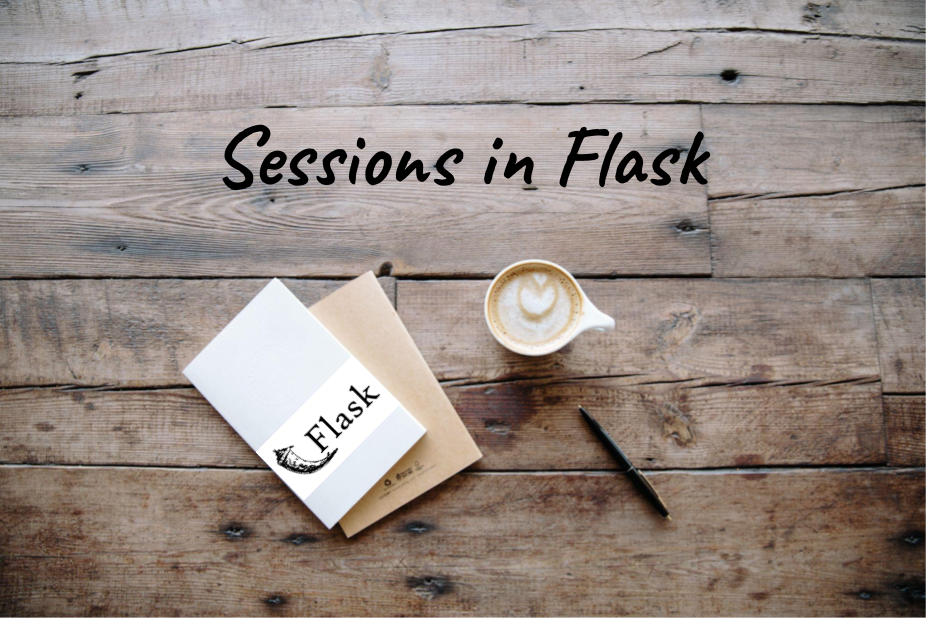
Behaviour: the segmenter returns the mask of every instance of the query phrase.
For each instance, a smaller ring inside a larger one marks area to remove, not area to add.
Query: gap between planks
[[[924,279],[919,275],[837,275],[771,276],[767,275],[747,276],[720,276],[709,274],[625,274],[577,272],[570,272],[581,284],[585,281],[662,280],[709,280],[728,281],[773,280],[790,281],[803,280],[834,281],[870,279],[889,280],[909,280]],[[112,281],[167,281],[171,280],[200,281],[250,280],[261,281],[276,278],[299,281],[318,281],[349,282],[362,274],[343,276],[345,275],[295,276],[269,273],[265,275],[191,276],[136,276],[132,275],[96,276],[57,275],[45,276],[22,276],[0,277],[0,282]],[[401,282],[425,283],[430,282],[478,281],[489,282],[495,278],[495,274],[469,273],[451,273],[443,275],[426,274],[420,275],[395,275],[385,276],[396,280],[396,286]]]
[[[578,34],[617,31],[628,31],[658,34],[765,34],[801,37],[805,39],[830,38],[843,38],[860,41],[925,44],[924,39],[831,32],[820,32],[752,27],[686,28],[666,29],[624,27],[594,27],[569,29],[557,28],[548,29],[539,24],[527,23],[514,23],[510,24],[443,28],[427,30],[401,30],[324,36],[294,41],[260,44],[261,41],[273,40],[271,36],[244,40],[233,40],[175,49],[153,48],[96,54],[77,59],[61,61],[43,60],[26,60],[0,61],[0,65],[26,65],[49,66],[92,64],[97,61],[112,58],[131,56],[155,56],[176,55],[238,45],[249,45],[248,52],[258,52],[264,50],[377,37],[406,37],[422,35],[487,31],[521,28],[533,28],[539,33],[539,37],[554,34]],[[671,46],[647,52],[638,57],[657,54],[668,50]]]
[[[927,467],[921,466],[863,465],[855,466],[843,464],[827,465],[818,465],[810,466],[774,465],[732,467],[706,467],[691,469],[680,468],[666,469],[651,469],[634,465],[636,468],[649,475],[736,475],[781,474],[819,472],[831,473],[852,472],[894,473],[925,472]],[[271,470],[266,467],[218,466],[195,466],[124,464],[68,464],[46,463],[41,464],[23,463],[0,463],[0,471],[7,469],[54,469],[71,470],[106,469],[131,471],[153,469],[169,471],[221,471],[251,473],[267,473]],[[536,470],[531,469],[479,470],[465,469],[454,475],[475,476],[618,476],[626,475],[623,471],[604,469],[558,469]]]
[[[707,389],[763,387],[771,388],[806,387],[820,387],[875,385],[881,382],[879,376],[867,375],[839,379],[775,380],[726,379],[714,377],[684,378],[625,383],[624,387],[673,386],[680,389]],[[492,387],[517,384],[536,386],[641,378],[650,375],[645,373],[627,374],[614,373],[597,375],[579,374],[574,375],[554,374],[539,376],[519,376],[486,380],[470,381],[468,377],[439,378],[438,383],[443,387],[473,388]],[[0,393],[22,390],[55,390],[63,392],[120,393],[189,390],[193,387],[186,383],[167,383],[155,385],[84,384],[70,383],[47,383],[43,384],[20,384],[0,385]],[[882,390],[882,396],[916,396],[925,394],[916,392],[887,392]]]
[[[355,7],[344,6],[319,7],[320,14],[304,15],[302,10],[287,10],[284,2],[277,11],[232,1],[223,4],[223,11],[217,13],[198,1],[153,10],[94,1],[89,8],[76,1],[71,7],[40,0],[30,9],[10,13],[10,52],[12,61],[67,62],[135,53],[190,50],[260,41],[266,46],[379,35],[398,36],[405,34],[529,26],[535,31],[588,31],[619,27],[630,30],[687,32],[696,31],[774,33],[803,36],[866,37],[887,41],[924,41],[923,6],[908,0],[885,6],[812,4],[799,0],[777,0],[747,7],[722,3],[708,4],[693,12],[685,2],[589,2],[581,10],[544,0],[526,5],[514,3],[491,5],[452,4],[431,12],[414,3],[390,2],[387,9],[374,2]],[[65,23],[68,27],[54,43],[42,42],[40,35],[60,28]],[[142,28],[143,18],[154,19],[161,28]]]
[[[730,202],[746,200],[759,201],[785,199],[831,197],[859,194],[868,194],[893,191],[903,189],[926,187],[924,183],[909,184],[872,188],[860,188],[830,191],[800,193],[802,192],[774,192],[758,194],[739,194],[725,195],[721,194],[707,197],[709,202]]]
[[[229,276],[169,276],[165,277],[155,276],[83,276],[61,275],[21,277],[23,276],[0,277],[0,281],[21,281],[25,282],[38,281],[68,281],[77,280],[100,281],[117,280],[121,281],[172,280],[203,281],[244,280],[264,280],[271,278],[305,281],[351,281],[362,273],[356,275],[314,276],[294,276],[269,273],[265,275]],[[712,274],[645,274],[615,275],[611,273],[584,273],[570,271],[578,281],[588,280],[607,281],[630,279],[712,279]],[[494,278],[495,274],[469,273],[450,273],[443,275],[426,274],[420,275],[390,275],[377,277],[390,277],[398,281],[437,282],[475,280],[488,282]],[[859,275],[840,277],[777,278],[767,277],[727,277],[722,279],[860,279]],[[910,278],[910,276],[896,276],[900,278]],[[881,279],[890,277],[877,276]]]
[[[191,110],[184,108],[157,110],[123,111],[111,111],[94,114],[86,113],[67,115],[48,113],[22,114],[0,114],[0,119],[28,119],[111,116],[141,116],[183,114],[193,112],[207,113],[234,112],[253,112],[263,110],[297,110],[342,109],[346,107],[357,110],[392,108],[432,108],[455,107],[470,108],[500,106],[514,107],[519,106],[530,108],[541,107],[616,106],[665,107],[706,106],[719,107],[752,106],[760,107],[769,106],[781,107],[800,106],[809,108],[835,106],[854,108],[907,107],[924,108],[925,100],[907,100],[867,102],[850,102],[837,100],[808,102],[780,101],[769,101],[719,102],[683,99],[668,101],[632,100],[627,99],[551,102],[512,99],[472,102],[400,103],[349,106],[345,105],[317,106],[303,105],[246,105],[212,108],[205,110]]]

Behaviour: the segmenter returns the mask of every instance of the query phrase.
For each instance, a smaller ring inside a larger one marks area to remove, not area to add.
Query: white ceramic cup
[[[613,330],[616,324],[614,319],[597,309],[588,298],[573,276],[564,268],[554,263],[548,261],[535,259],[521,261],[510,265],[501,271],[493,280],[487,292],[484,302],[484,314],[487,325],[494,338],[503,346],[516,353],[528,356],[540,356],[550,354],[559,350],[568,344],[580,334],[588,330],[607,331]],[[490,314],[490,302],[493,290],[499,280],[515,269],[531,265],[542,265],[560,272],[571,282],[579,294],[580,302],[580,314],[568,334],[556,340],[546,347],[541,348],[533,347],[523,347],[499,334],[493,326]]]

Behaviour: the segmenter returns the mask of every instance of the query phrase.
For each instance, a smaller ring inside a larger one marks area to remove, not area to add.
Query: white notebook
[[[254,450],[329,529],[425,434],[425,429],[361,363],[357,361],[279,280],[274,279],[227,325],[182,372]]]

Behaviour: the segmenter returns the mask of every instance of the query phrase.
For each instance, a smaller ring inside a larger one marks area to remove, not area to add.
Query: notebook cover
[[[427,430],[425,436],[339,521],[345,534],[350,537],[477,461],[482,455],[419,351],[373,273],[368,272],[312,306],[310,310],[339,340],[356,357],[389,389]]]
[[[255,451],[327,527],[331,528],[390,468],[424,433],[424,429],[395,398],[302,304],[279,280],[271,281],[184,370],[184,374]]]

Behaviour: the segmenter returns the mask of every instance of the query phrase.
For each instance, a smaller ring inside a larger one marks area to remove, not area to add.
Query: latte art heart
[[[525,315],[532,319],[539,319],[544,317],[553,310],[559,298],[560,287],[545,274],[534,273],[528,277],[522,278],[519,282],[518,299],[520,308]]]
[[[513,269],[495,282],[489,294],[488,316],[494,331],[501,337],[510,341],[519,348],[543,349],[570,336],[578,324],[581,311],[580,292],[570,278],[557,269],[541,263],[532,263]]]

